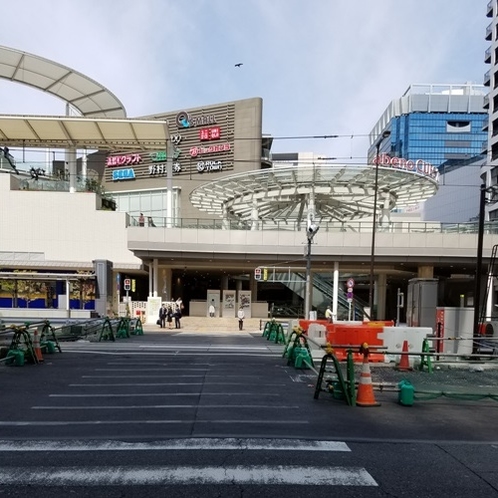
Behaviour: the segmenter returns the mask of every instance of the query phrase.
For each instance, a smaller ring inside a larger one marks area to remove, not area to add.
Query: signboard
[[[127,278],[125,279],[124,280],[124,289],[125,291],[129,291],[131,288],[131,279]]]
[[[349,278],[347,281],[347,287],[350,288],[354,287],[355,283],[354,279],[353,278]]]
[[[254,272],[254,276],[255,280],[261,280],[261,268],[255,268]]]

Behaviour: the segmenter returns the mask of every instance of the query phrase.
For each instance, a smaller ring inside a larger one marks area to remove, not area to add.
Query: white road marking
[[[13,467],[0,471],[0,482],[4,485],[37,485],[46,486],[111,485],[136,485],[182,484],[187,485],[222,484],[273,485],[279,484],[288,485],[329,486],[377,486],[376,482],[365,469],[358,467],[334,467],[324,468],[308,466],[291,467],[274,466],[191,467],[138,467],[132,468],[70,467],[44,467],[39,470],[29,470],[23,467]]]
[[[31,409],[36,410],[75,410],[79,411],[84,410],[104,410],[153,409],[217,409],[226,408],[249,409],[268,410],[279,409],[284,409],[288,410],[293,409],[300,409],[300,405],[277,405],[273,406],[265,405],[256,405],[252,404],[248,405],[243,405],[236,404],[232,405],[228,404],[206,405],[192,404],[187,405],[144,405],[100,406],[47,406],[32,406]]]
[[[139,387],[156,386],[201,386],[206,385],[202,382],[198,383],[180,382],[157,382],[153,383],[84,383],[80,384],[76,383],[69,384],[69,387],[134,387],[141,386]],[[210,382],[208,386],[247,386],[247,383],[241,382]],[[258,387],[285,387],[286,383],[268,383],[266,384],[258,384]]]
[[[0,421],[0,427],[20,427],[35,426],[39,427],[48,426],[72,426],[87,425],[91,426],[96,425],[161,425],[196,424],[239,424],[272,425],[307,425],[310,421],[296,420],[239,420],[235,419],[231,420],[178,420],[148,420],[120,420],[116,421],[104,420],[78,421],[71,420],[69,421]]]
[[[208,393],[204,392],[200,393],[199,392],[191,393],[180,393],[176,392],[174,393],[133,393],[115,394],[111,393],[107,394],[99,394],[95,393],[83,394],[49,394],[49,397],[58,398],[90,398],[94,397],[97,398],[111,398],[148,397],[164,397],[166,398],[176,396],[193,396],[197,397],[202,396],[221,396],[225,397],[244,396],[254,396],[254,394],[246,392],[232,393]],[[271,393],[258,393],[258,397],[281,397],[282,395],[278,393],[277,394]]]
[[[35,451],[116,451],[141,450],[145,451],[168,450],[205,450],[209,451],[228,450],[302,451],[321,452],[347,452],[351,451],[346,443],[338,441],[294,439],[229,438],[180,438],[146,442],[127,442],[111,440],[107,441],[95,440],[47,440],[43,441],[35,440],[0,440],[0,451]]]

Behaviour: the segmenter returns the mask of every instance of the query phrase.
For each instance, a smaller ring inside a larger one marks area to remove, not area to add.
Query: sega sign
[[[112,180],[115,181],[134,179],[135,179],[135,174],[134,169],[131,168],[129,169],[112,170]]]

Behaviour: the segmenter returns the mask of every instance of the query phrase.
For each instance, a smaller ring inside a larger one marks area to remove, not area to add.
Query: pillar
[[[386,304],[387,282],[387,274],[379,274],[376,280],[376,291],[375,293],[377,309],[377,313],[376,315],[378,320],[386,320]]]
[[[429,265],[419,265],[418,268],[418,272],[417,277],[420,278],[434,278],[434,267]]]
[[[153,262],[153,266],[152,270],[153,276],[153,295],[154,297],[158,297],[158,290],[159,292],[158,285],[158,275],[159,271],[158,266],[158,259],[154,257]]]
[[[251,275],[250,278],[250,284],[251,298],[251,302],[257,302],[258,295],[257,290],[257,281],[254,277],[254,275]]]
[[[161,290],[161,295],[163,302],[171,299],[176,296],[172,296],[172,272],[171,268],[166,267],[161,269],[161,275],[160,279],[159,286]]]
[[[333,289],[332,308],[333,320],[336,321],[338,314],[338,301],[339,279],[339,263],[334,261],[333,284]]]

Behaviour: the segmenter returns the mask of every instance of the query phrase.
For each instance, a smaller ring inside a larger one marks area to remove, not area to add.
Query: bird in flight
[[[234,65],[236,66],[234,67],[240,67],[244,64],[242,63],[238,63]]]

